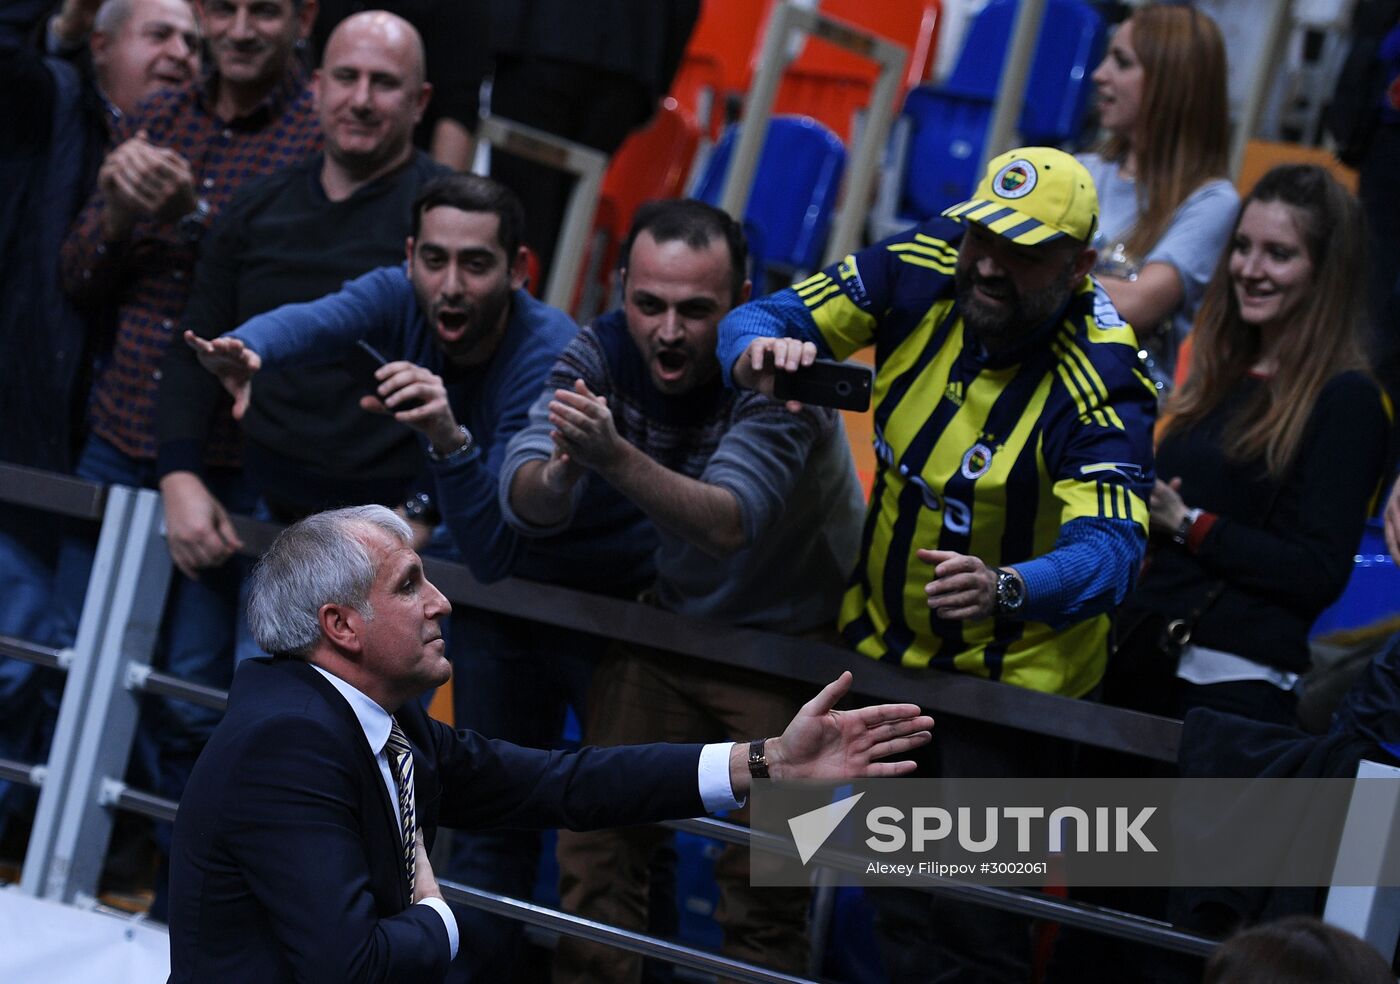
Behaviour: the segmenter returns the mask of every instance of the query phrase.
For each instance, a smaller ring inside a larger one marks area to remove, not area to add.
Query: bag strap
[[[1186,617],[1168,621],[1164,630],[1169,640],[1178,647],[1183,647],[1190,641],[1195,627],[1201,619],[1226,591],[1227,584],[1224,578],[1215,578],[1210,583],[1209,588],[1195,607]],[[1282,491],[1282,483],[1278,483],[1275,488],[1260,519],[1260,525],[1266,524],[1272,513]]]

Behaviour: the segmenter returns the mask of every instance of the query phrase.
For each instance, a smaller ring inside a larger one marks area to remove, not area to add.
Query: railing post
[[[136,730],[140,695],[127,687],[128,663],[149,663],[157,640],[172,567],[161,532],[162,513],[159,496],[154,491],[111,488],[108,502],[125,502],[120,540],[104,557],[101,539],[88,594],[101,600],[102,608],[90,614],[86,603],[69,688],[83,678],[85,694],[71,695],[66,687],[54,746],[56,754],[43,791],[52,801],[62,799],[57,807],[50,805],[44,818],[46,842],[41,853],[31,851],[21,880],[26,892],[68,903],[80,895],[94,896],[112,829],[112,813],[102,800],[105,781],[123,776]],[[102,536],[110,543],[105,521]]]
[[[1329,889],[1323,917],[1326,922],[1343,928],[1365,940],[1385,956],[1395,953],[1400,933],[1400,887],[1369,885],[1365,886],[1339,886]],[[1349,859],[1366,861],[1377,873],[1393,867],[1395,858],[1400,855],[1400,794],[1391,794],[1386,816],[1368,816],[1355,799],[1347,816],[1338,850],[1338,868]],[[1372,781],[1389,782],[1393,790],[1400,782],[1400,769],[1363,759],[1358,765],[1357,784]]]
[[[1046,0],[1021,0],[1013,25],[1013,33],[1003,65],[992,115],[983,145],[982,159],[979,163],[974,180],[979,179],[991,159],[1015,146],[1019,139],[1017,128],[1024,102],[1026,85],[1029,77],[1045,12]]]
[[[572,314],[570,306],[597,208],[603,176],[609,157],[597,149],[501,117],[485,116],[479,120],[478,136],[496,148],[576,176],[577,180],[570,196],[554,253],[553,264],[543,293],[547,304]]]
[[[83,608],[65,679],[54,733],[37,802],[36,812],[21,878],[21,890],[36,896],[41,896],[55,865],[55,844],[80,739],[84,727],[97,652],[105,634],[111,602],[135,504],[134,490],[114,486],[107,496]]]
[[[853,27],[815,11],[782,2],[773,8],[759,58],[759,68],[745,101],[740,135],[732,155],[720,199],[720,208],[739,220],[745,215],[782,74],[789,63],[788,42],[793,31],[817,37],[879,63],[880,69],[859,143],[851,152],[852,163],[845,185],[843,204],[834,223],[823,262],[830,264],[858,246],[864,216],[895,112],[894,100],[909,50],[887,39]]]

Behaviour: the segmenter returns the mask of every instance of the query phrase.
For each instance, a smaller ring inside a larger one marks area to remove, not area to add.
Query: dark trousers
[[[1071,927],[1061,927],[1047,977],[1050,984],[1096,984],[1131,980],[1154,984],[1193,984],[1200,979],[1204,962],[1199,958]],[[1197,685],[1172,676],[1163,677],[1152,701],[1125,702],[1134,709],[1180,718],[1193,708],[1204,707],[1261,721],[1296,726],[1297,696],[1263,681],[1239,681]],[[1071,890],[1073,900],[1165,920],[1172,902],[1182,890],[1149,887],[1089,888]],[[1174,776],[1176,767],[1095,749],[1082,756],[1085,775],[1112,776]],[[1216,924],[1183,927],[1215,935],[1224,929]]]
[[[585,739],[588,744],[613,746],[651,741],[716,741],[781,732],[802,703],[788,682],[702,664],[663,651],[616,643],[601,664],[593,682]],[[655,854],[671,838],[663,828],[647,825],[586,832],[560,831],[558,844],[561,904],[565,911],[639,932],[647,931],[653,894],[649,889]],[[809,947],[806,928],[809,894],[805,888],[753,888],[748,850],[731,845],[722,849],[714,868],[721,899],[714,915],[724,932],[723,954],[789,973],[799,973],[806,968]],[[554,960],[554,984],[634,984],[642,979],[642,958],[611,947],[574,938],[561,938]],[[747,807],[729,813],[734,823],[748,823]]]

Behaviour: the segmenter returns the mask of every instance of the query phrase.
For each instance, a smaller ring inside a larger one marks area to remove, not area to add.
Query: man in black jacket
[[[442,899],[427,856],[439,825],[596,827],[678,818],[740,805],[751,787],[748,744],[635,746],[564,753],[525,749],[430,721],[416,698],[449,678],[439,621],[452,607],[425,577],[407,525],[384,507],[370,506],[314,515],[282,532],[254,573],[249,613],[260,645],[279,656],[247,662],[236,675],[227,712],[194,771],[177,819],[171,862],[171,983],[441,981],[459,943],[457,927]],[[773,779],[904,775],[914,763],[875,761],[926,744],[932,722],[909,703],[833,711],[852,679],[846,672],[799,711],[781,737],[766,739],[759,750]]]

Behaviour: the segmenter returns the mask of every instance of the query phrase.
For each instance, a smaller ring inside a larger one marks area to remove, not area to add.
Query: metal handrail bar
[[[462,565],[427,557],[424,569],[451,601],[782,678],[821,686],[854,664],[852,653],[845,648],[773,633],[703,622],[634,602],[552,585],[511,578],[483,585]],[[1158,761],[1175,762],[1181,722],[1168,718],[1003,685],[974,676],[927,670],[915,671],[872,660],[860,661],[855,689],[861,694],[875,700],[916,702],[936,715],[944,713],[1101,747]],[[244,555],[261,555],[281,526],[235,515],[233,523],[244,544]],[[13,466],[0,464],[0,500],[40,506],[45,503],[27,496],[16,498],[4,477]],[[95,493],[101,491],[99,484],[81,483]]]
[[[1218,943],[1216,939],[1173,928],[1171,924],[1122,911],[1033,892],[1026,892],[1004,887],[969,884],[950,879],[931,878],[925,881],[906,886],[971,903],[1096,931],[1162,948],[1195,955],[1208,955]],[[769,853],[792,857],[800,856],[792,842],[766,831],[759,831],[714,818],[691,818],[664,822],[665,827]],[[864,872],[870,860],[826,847],[821,866],[845,871]]]
[[[544,287],[544,301],[553,307],[572,313],[573,296],[597,210],[603,177],[609,161],[609,155],[595,148],[519,122],[487,114],[477,120],[476,137],[499,149],[573,176],[577,179],[570,194],[557,239],[552,267]]]
[[[8,463],[0,463],[0,501],[6,501],[78,519],[101,520],[105,504],[105,489],[102,485],[70,476]]]
[[[128,669],[127,686],[147,693],[174,698],[221,711],[227,710],[227,690],[195,683],[152,669],[144,665],[134,664]]]
[[[1208,955],[1219,941],[1174,928],[1169,924],[1128,913],[1070,900],[994,886],[973,885],[947,880],[930,881],[912,887],[966,902],[1100,932],[1158,947],[1195,955]],[[505,896],[446,881],[439,882],[445,894],[451,895],[449,888],[465,896],[460,901],[533,925],[561,931],[587,930],[573,934],[589,940],[616,945],[633,952],[666,958],[667,951],[648,949],[653,944],[695,954],[705,960],[728,960],[706,954]],[[796,856],[795,847],[780,837],[712,818],[691,818],[664,822],[664,826],[739,845],[749,844],[768,852]],[[167,822],[174,821],[179,803],[109,779],[104,783],[102,802],[128,811]],[[869,860],[828,849],[823,857],[836,863],[827,866],[862,872]],[[748,966],[732,962],[724,965],[724,973],[737,979],[760,981],[793,981],[802,979],[782,976],[739,977],[728,970]],[[703,970],[718,970],[720,965],[698,965],[677,959],[676,964]]]
[[[42,667],[66,672],[70,650],[45,646],[22,639],[0,635],[0,656],[7,656]]]
[[[992,158],[1013,148],[1019,141],[1016,135],[1025,95],[1026,84],[1035,55],[1046,6],[1045,0],[1027,0],[1019,4],[1013,23],[1012,33],[1000,75],[980,160],[975,173],[980,176]]]
[[[118,780],[108,779],[103,784],[101,799],[103,805],[114,806],[139,815],[165,822],[173,822],[177,816],[178,802],[170,799],[130,787]]]
[[[440,886],[449,901],[458,902],[534,926],[551,930],[594,942],[613,946],[649,957],[658,958],[674,965],[717,975],[721,978],[761,984],[815,984],[810,979],[767,969],[731,958],[612,926],[524,901],[448,881],[441,881]]]
[[[43,764],[30,764],[0,757],[0,779],[35,787],[41,786],[44,768]]]
[[[721,191],[719,208],[738,218],[746,213],[780,82],[789,63],[788,46],[793,35],[816,37],[876,63],[880,68],[867,111],[866,124],[851,155],[851,166],[845,182],[844,201],[834,221],[822,262],[826,266],[858,247],[861,229],[895,111],[895,99],[901,75],[909,54],[907,48],[871,31],[828,16],[817,10],[787,2],[777,4],[771,11],[756,63],[758,67],[745,98],[742,125]]]

